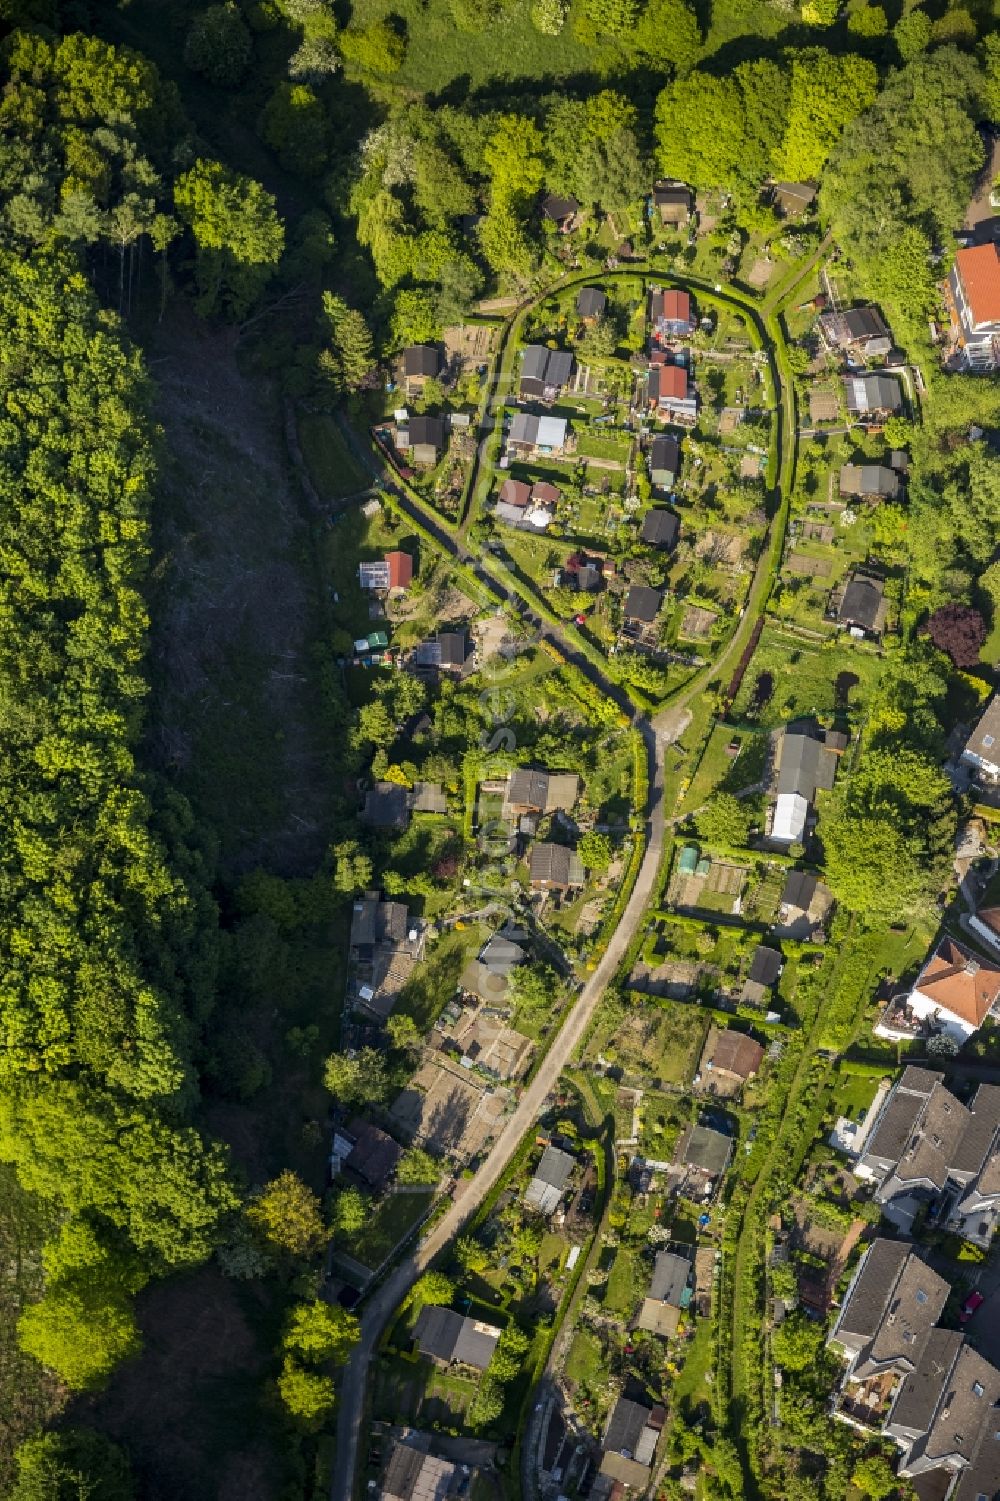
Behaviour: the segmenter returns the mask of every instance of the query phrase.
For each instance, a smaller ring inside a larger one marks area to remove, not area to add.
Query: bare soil
[[[151,600],[154,701],[149,738],[152,758],[191,798],[200,819],[214,828],[220,837],[222,870],[231,876],[260,864],[285,875],[314,870],[322,849],[327,775],[317,724],[319,698],[307,649],[317,625],[318,602],[311,569],[311,537],[288,465],[278,403],[269,390],[240,372],[232,332],[207,329],[180,306],[156,333],[149,361],[159,389],[155,412],[163,431],[161,476],[154,516],[154,586]]]

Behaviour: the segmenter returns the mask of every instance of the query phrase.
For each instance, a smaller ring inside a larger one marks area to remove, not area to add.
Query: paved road
[[[653,722],[635,717],[646,744],[650,770],[644,857],[629,902],[601,960],[579,994],[541,1066],[474,1178],[458,1182],[452,1207],[370,1298],[361,1317],[360,1339],[343,1374],[338,1420],[336,1473],[331,1486],[331,1501],[353,1501],[366,1406],[367,1377],[384,1331],[416,1280],[471,1218],[500,1177],[525,1134],[540,1116],[547,1096],[582,1039],[599,1000],[616,973],[654,892],[663,849],[665,822],[663,771],[666,746],[678,738],[690,720],[689,704],[743,647],[769,592],[771,562],[780,552],[787,515],[786,492],[793,471],[796,422],[793,390],[782,387],[780,371],[772,356],[777,406],[779,469],[777,489],[778,506],[752,582],[743,619],[717,660],[705,668]],[[512,601],[523,611],[524,605],[468,548],[407,497],[391,470],[362,445],[344,419],[340,421],[350,446],[396,495],[403,508],[431,532],[440,547],[477,569],[477,575],[494,597]],[[589,679],[633,715],[624,694],[557,630],[529,612],[527,618]],[[514,320],[502,345],[486,410],[491,415],[498,405]],[[470,503],[462,533],[472,517],[474,491],[470,486]],[[746,308],[763,332],[763,321],[758,310]],[[477,477],[482,454],[481,443],[476,458]]]
[[[365,1408],[367,1374],[384,1330],[415,1281],[472,1216],[498,1180],[523,1137],[542,1113],[544,1102],[583,1037],[598,1002],[613,979],[653,893],[663,848],[664,832],[663,766],[665,745],[682,731],[689,719],[685,711],[678,709],[657,735],[648,725],[642,726],[650,761],[650,794],[645,853],[630,900],[601,960],[586,982],[540,1068],[474,1178],[458,1182],[454,1204],[408,1258],[400,1264],[370,1298],[361,1319],[361,1337],[343,1374],[338,1422],[336,1474],[332,1484],[331,1501],[352,1501]]]

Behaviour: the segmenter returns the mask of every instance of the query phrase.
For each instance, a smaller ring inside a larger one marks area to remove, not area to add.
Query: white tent
[[[779,842],[792,843],[801,840],[805,830],[809,807],[807,800],[799,793],[784,793],[779,795],[776,801],[771,838]]]

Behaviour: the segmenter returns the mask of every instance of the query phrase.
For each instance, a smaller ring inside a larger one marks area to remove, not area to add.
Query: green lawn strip
[[[369,1213],[361,1230],[348,1237],[337,1237],[334,1242],[334,1250],[341,1250],[374,1272],[426,1212],[433,1200],[433,1188],[387,1194]]]
[[[368,483],[368,476],[363,472],[351,453],[334,417],[327,413],[312,413],[304,412],[299,414],[297,421],[299,441],[304,460],[314,483],[322,498],[332,502],[365,489]]]

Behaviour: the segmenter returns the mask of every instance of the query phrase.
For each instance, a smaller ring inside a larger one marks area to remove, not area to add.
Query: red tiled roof
[[[515,480],[508,477],[503,483],[499,492],[500,501],[522,508],[527,506],[531,496],[531,486],[524,482]]]
[[[413,574],[413,559],[411,555],[401,551],[394,551],[385,555],[385,560],[389,568],[389,588],[406,588],[412,580]]]
[[[956,266],[975,324],[981,324],[1000,321],[1000,254],[996,245],[992,243],[961,249],[956,254]]]
[[[945,938],[922,970],[915,988],[943,1009],[973,1026],[980,1027],[1000,993],[1000,970],[987,961],[975,958],[952,939]]]
[[[530,490],[531,499],[540,505],[557,504],[560,497],[560,492],[555,486],[547,482],[538,482]]]
[[[659,393],[661,397],[667,397],[677,399],[685,399],[688,393],[687,370],[681,366],[672,365],[662,367],[659,373]]]
[[[687,292],[676,290],[666,290],[663,295],[663,301],[662,316],[669,321],[690,321],[690,297]]]

